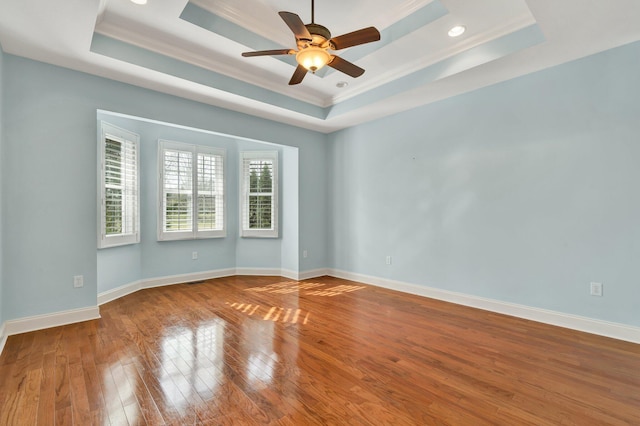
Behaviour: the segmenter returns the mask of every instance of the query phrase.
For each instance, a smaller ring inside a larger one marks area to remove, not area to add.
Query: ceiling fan
[[[365,70],[348,61],[328,52],[328,50],[338,50],[380,40],[380,32],[374,27],[368,27],[332,38],[329,30],[325,27],[314,22],[314,0],[311,0],[311,23],[305,25],[298,15],[290,12],[282,11],[278,13],[295,35],[298,50],[290,49],[282,49],[246,52],[242,53],[243,57],[280,55],[296,55],[297,67],[288,85],[295,85],[301,83],[308,71],[315,72],[326,65],[355,78],[361,76]]]

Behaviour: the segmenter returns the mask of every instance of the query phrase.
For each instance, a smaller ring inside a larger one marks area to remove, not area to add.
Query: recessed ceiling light
[[[145,5],[147,2],[147,0],[131,0],[131,2],[139,5]]]
[[[339,88],[343,88],[348,86],[348,82],[344,81],[339,81],[341,82],[336,83],[336,87]]]
[[[453,27],[448,31],[448,35],[451,37],[457,37],[461,35],[466,31],[466,27],[461,25],[458,25]]]

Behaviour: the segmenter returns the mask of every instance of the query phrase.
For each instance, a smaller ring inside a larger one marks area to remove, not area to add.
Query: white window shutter
[[[140,242],[139,224],[139,135],[101,121],[101,136],[99,141],[100,153],[99,181],[100,189],[99,211],[100,213],[98,239],[98,247],[103,248],[120,245],[136,243]]]
[[[278,237],[278,199],[277,195],[278,185],[277,161],[278,157],[277,151],[262,151],[250,152],[241,152],[241,237]]]
[[[225,224],[224,177],[224,150],[220,149],[161,140],[159,144],[159,215],[158,240],[171,240],[222,237],[226,236]]]

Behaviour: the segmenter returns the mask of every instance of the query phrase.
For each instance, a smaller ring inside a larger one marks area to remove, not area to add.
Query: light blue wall
[[[326,265],[326,191],[323,184],[327,146],[325,135],[253,117],[6,54],[3,59],[4,92],[3,177],[3,221],[12,225],[3,228],[4,262],[3,278],[4,320],[96,305],[98,265],[96,251],[97,204],[96,197],[97,175],[96,110],[104,110],[300,148],[300,192],[309,194],[301,195],[299,235],[317,255],[317,264]],[[191,244],[177,242],[161,252],[140,251],[141,275],[147,277],[180,273],[190,265]],[[210,266],[229,253],[197,240],[199,254],[213,260]],[[180,267],[165,269],[166,259],[173,259],[187,252],[189,257]],[[74,290],[72,276],[84,274],[85,287]],[[147,221],[142,230],[150,239],[155,233],[155,220],[152,226]],[[118,255],[104,263],[118,264]],[[150,205],[149,200],[143,200],[143,205]],[[11,177],[11,186],[7,182],[7,176]]]
[[[328,182],[329,166],[328,149],[326,143],[318,144],[312,140],[304,139],[299,139],[299,165],[299,227],[301,231],[299,235],[299,251],[307,250],[308,258],[299,257],[300,271],[310,271],[328,267],[328,216],[327,212],[329,200],[328,191],[329,187]]]
[[[594,318],[640,326],[640,192],[637,187],[640,180],[640,43],[636,43],[330,135],[330,224],[329,264],[333,268]],[[589,296],[590,281],[604,283],[604,297]],[[392,256],[392,265],[385,265],[386,255]]]
[[[97,275],[96,282],[98,294],[129,284],[132,284],[139,281],[143,278],[142,273],[142,248],[140,244],[129,245],[97,250]]]
[[[3,143],[3,111],[4,97],[3,86],[4,88],[3,67],[4,53],[0,45],[0,327],[4,321],[3,316],[3,285],[4,281],[3,279],[4,275],[3,262],[3,249],[4,245],[3,238],[3,232],[2,234],[4,220],[3,209],[3,181],[4,183],[3,174],[3,150],[4,152]]]
[[[96,138],[95,101],[90,101],[91,81],[84,76],[11,56],[4,55],[4,114],[3,211],[5,227],[3,231],[4,255],[4,315],[6,320],[76,308],[96,306],[96,233],[90,231],[96,228]],[[73,275],[84,275],[84,288],[73,289]]]
[[[298,149],[285,146],[281,154],[281,174],[282,185],[280,233],[282,238],[281,251],[281,264],[283,270],[288,271],[298,272],[300,267],[301,252],[299,248],[299,238],[298,234],[299,222],[299,187],[298,182],[299,178],[298,155]]]

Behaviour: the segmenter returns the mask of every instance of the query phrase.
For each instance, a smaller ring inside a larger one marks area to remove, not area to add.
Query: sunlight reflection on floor
[[[245,291],[256,292],[265,292],[277,294],[287,294],[297,292],[299,292],[304,295],[323,296],[331,297],[363,289],[367,286],[349,285],[342,285],[320,289],[318,289],[326,284],[309,282],[287,281],[264,286],[245,289]]]

